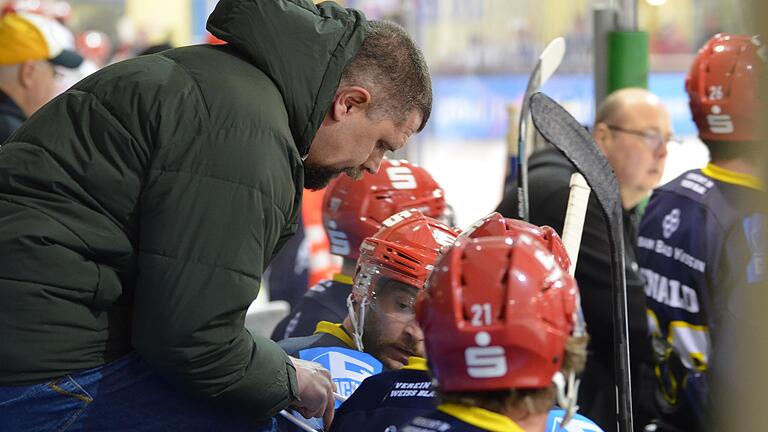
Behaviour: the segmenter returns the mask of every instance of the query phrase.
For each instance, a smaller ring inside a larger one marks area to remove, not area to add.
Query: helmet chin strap
[[[350,293],[346,300],[348,312],[353,329],[353,337],[356,347],[360,352],[364,352],[363,339],[365,316],[367,305],[369,304],[368,295],[364,295],[359,306],[359,319],[354,307],[353,294]]]
[[[554,374],[552,379],[557,391],[557,399],[558,405],[566,411],[560,426],[563,427],[570,421],[579,408],[577,404],[578,390],[580,384],[580,380],[576,379],[576,374],[572,371],[568,372],[567,376],[560,371],[559,371]]]

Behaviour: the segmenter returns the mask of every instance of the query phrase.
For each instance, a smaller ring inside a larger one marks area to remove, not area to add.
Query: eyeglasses
[[[679,143],[678,139],[671,135],[663,135],[660,133],[653,131],[644,131],[628,129],[613,125],[606,125],[611,130],[641,137],[645,143],[652,151],[656,151],[660,147],[669,143]]]

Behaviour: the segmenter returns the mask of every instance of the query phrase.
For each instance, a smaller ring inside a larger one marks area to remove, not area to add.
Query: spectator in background
[[[653,415],[652,390],[652,356],[646,316],[644,285],[638,269],[635,250],[638,219],[636,208],[660,182],[667,154],[667,143],[672,139],[670,115],[656,96],[644,89],[629,88],[616,91],[608,96],[598,109],[593,134],[597,145],[608,159],[617,176],[624,212],[624,240],[626,247],[626,272],[628,296],[628,309],[635,424],[640,431]],[[583,375],[579,395],[581,411],[607,431],[614,431],[616,426],[615,404],[613,322],[611,311],[611,282],[608,234],[603,216],[595,197],[590,196],[577,268],[575,276],[580,288],[584,315],[590,334],[588,363]],[[548,225],[562,232],[569,192],[569,179],[575,168],[555,149],[550,146],[532,155],[529,161],[530,221],[537,225]],[[508,217],[517,217],[517,200],[514,186],[496,210]]]
[[[0,18],[0,144],[6,140],[26,119],[57,94],[55,67],[78,68],[84,59],[76,52],[64,48],[66,43],[61,36],[69,31],[56,21],[38,14],[10,12]]]

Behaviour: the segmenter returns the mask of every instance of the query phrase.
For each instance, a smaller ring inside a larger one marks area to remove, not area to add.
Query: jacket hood
[[[281,93],[288,113],[291,132],[300,154],[305,156],[338,88],[343,70],[362,44],[366,19],[362,13],[353,9],[345,9],[333,2],[326,2],[316,5],[309,1],[293,0],[220,0],[208,20],[207,29],[215,36],[225,41],[259,69],[270,77]]]

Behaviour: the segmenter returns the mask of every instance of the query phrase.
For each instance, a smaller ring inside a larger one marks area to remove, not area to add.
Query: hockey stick
[[[301,429],[306,432],[315,432],[317,431],[304,420],[286,410],[282,410],[279,414],[287,420]],[[342,403],[346,401],[348,398],[338,393],[334,392],[334,399]]]
[[[286,410],[280,411],[280,415],[290,422],[295,425],[302,430],[306,432],[318,432],[314,428],[307,424],[305,421],[290,413]]]
[[[608,224],[611,261],[613,304],[616,380],[618,391],[618,415],[619,431],[632,432],[632,408],[629,357],[627,309],[627,295],[625,271],[622,208],[617,182],[610,164],[598,149],[589,133],[563,108],[549,97],[541,93],[532,95],[530,104],[533,123],[541,135],[561,152],[585,178],[595,195]]]
[[[527,168],[528,147],[532,145],[533,133],[530,117],[530,96],[546,83],[560,64],[565,54],[565,41],[561,36],[551,41],[542,52],[532,73],[529,78],[523,98],[518,127],[517,148],[517,185],[516,192],[518,201],[518,219],[529,221],[528,181]],[[513,172],[515,154],[510,154],[507,173]]]

